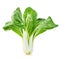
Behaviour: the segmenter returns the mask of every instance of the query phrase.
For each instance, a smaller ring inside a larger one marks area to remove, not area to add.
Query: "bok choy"
[[[11,21],[7,22],[6,23],[4,27],[2,28],[5,30],[11,30],[15,32],[21,37],[22,37],[24,49],[24,51],[27,55],[30,54],[31,54],[33,47],[33,42],[35,38],[36,37],[40,34],[41,34],[47,30],[52,29],[58,26],[59,25],[57,25],[53,22],[51,17],[50,16],[46,19],[42,18],[37,18],[37,12],[30,7],[26,8],[23,14],[23,16],[20,9],[19,6],[13,13],[13,15],[11,17]]]

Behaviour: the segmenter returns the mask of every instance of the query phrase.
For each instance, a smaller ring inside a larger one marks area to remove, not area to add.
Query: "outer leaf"
[[[32,33],[33,32],[35,28],[34,24],[35,26],[35,22],[37,18],[37,14],[36,11],[29,7],[27,8],[26,9],[23,15],[24,21],[24,22],[25,29],[28,33],[30,37]]]
[[[14,12],[12,16],[12,20],[13,24],[19,27],[23,26],[22,15],[20,9],[21,8],[17,8]]]
[[[48,26],[47,29],[51,29],[56,27],[59,26],[55,24],[50,16],[49,16],[46,21],[48,25],[46,26]]]
[[[58,25],[55,24],[52,20],[50,16],[46,19],[48,20],[44,20],[40,22],[39,23],[39,24],[34,31],[35,32],[35,36],[36,36],[46,31],[47,30],[57,27]]]
[[[22,28],[20,28],[16,26],[13,25],[13,26],[12,30],[20,36],[23,37],[23,35]]]
[[[11,22],[7,22],[3,28],[5,29],[3,30],[12,30],[18,34],[18,35],[22,36],[22,30],[24,26],[23,24],[21,11],[20,10],[18,7],[14,12],[12,16],[12,21]]]
[[[13,25],[12,24],[11,22],[7,22],[3,28],[5,30],[11,30]]]
[[[39,25],[39,24],[45,20],[44,18],[38,18],[35,22],[35,26],[34,24],[35,28]]]

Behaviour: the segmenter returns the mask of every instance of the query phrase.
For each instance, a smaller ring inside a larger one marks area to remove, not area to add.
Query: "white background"
[[[35,38],[34,42],[33,51],[31,55],[25,55],[25,53],[23,51],[23,46],[21,37],[20,37],[15,33],[12,31],[8,31],[6,32],[1,28],[6,24],[4,23],[11,20],[11,16],[14,10],[18,7],[20,7],[20,8],[22,12],[23,13],[26,7],[31,7],[37,11],[38,15],[38,17],[47,18],[49,16],[51,16],[52,17],[54,22],[59,25],[60,25],[60,0],[0,0],[0,59],[60,59],[60,26],[58,26],[58,27],[51,30],[49,30]]]

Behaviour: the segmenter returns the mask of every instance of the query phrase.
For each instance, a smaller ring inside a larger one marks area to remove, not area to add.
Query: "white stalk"
[[[31,37],[29,39],[29,44],[28,41],[28,34],[24,29],[23,31],[23,49],[25,53],[29,55],[32,51],[33,45],[33,35],[31,35]]]

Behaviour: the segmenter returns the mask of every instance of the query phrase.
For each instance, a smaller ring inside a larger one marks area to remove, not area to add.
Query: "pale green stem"
[[[33,49],[33,36],[32,34],[30,38],[29,39],[29,43],[28,40],[28,35],[26,31],[24,29],[23,31],[23,48],[24,52],[28,55],[31,54],[31,53]]]

